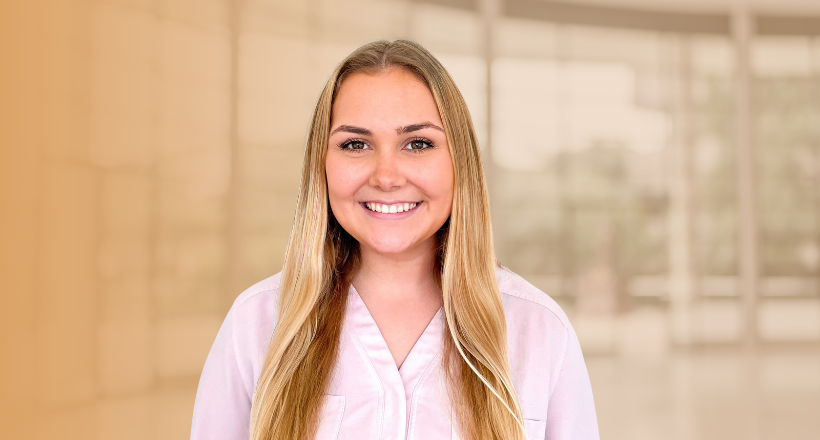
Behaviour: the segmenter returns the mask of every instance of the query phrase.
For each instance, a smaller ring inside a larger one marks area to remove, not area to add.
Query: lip
[[[359,204],[366,214],[375,219],[388,220],[401,220],[413,215],[424,202],[391,202],[370,201],[366,202],[359,202]],[[366,207],[365,203],[378,203],[385,204],[408,203],[418,203],[415,207],[407,211],[400,213],[384,213],[372,211]]]

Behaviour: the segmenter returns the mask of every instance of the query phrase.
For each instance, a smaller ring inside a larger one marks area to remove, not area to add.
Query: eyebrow
[[[372,136],[372,132],[365,128],[347,125],[341,125],[331,132],[331,136],[332,135],[338,132],[345,132],[363,135],[366,136]]]
[[[413,132],[428,128],[436,129],[443,132],[444,131],[441,127],[429,122],[425,122],[421,123],[413,124],[396,128],[396,133],[401,134]],[[372,136],[372,132],[365,128],[348,125],[340,125],[329,134],[332,135],[338,132],[345,132],[367,136]]]
[[[424,123],[413,124],[402,127],[396,129],[397,134],[402,134],[417,131],[424,129],[429,128],[435,129],[443,132],[444,130],[440,127],[432,123],[428,122],[422,122]]]

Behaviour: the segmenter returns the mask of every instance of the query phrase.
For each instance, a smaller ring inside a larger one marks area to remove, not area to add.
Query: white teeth
[[[416,207],[418,203],[400,203],[392,205],[388,205],[384,204],[376,203],[365,202],[365,206],[371,211],[383,213],[388,214],[399,213],[408,211]]]

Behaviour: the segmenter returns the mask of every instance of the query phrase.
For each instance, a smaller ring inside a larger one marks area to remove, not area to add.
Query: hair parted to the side
[[[495,276],[496,262],[493,249],[488,197],[477,140],[466,103],[446,70],[427,50],[410,40],[370,42],[350,54],[334,71],[321,93],[310,124],[295,217],[287,249],[280,285],[276,324],[253,400],[250,431],[250,440],[310,440],[315,436],[319,410],[337,357],[346,297],[352,278],[359,266],[358,243],[338,224],[329,207],[325,166],[333,101],[344,79],[356,72],[375,73],[388,68],[403,68],[413,73],[429,87],[437,105],[447,138],[454,168],[454,193],[451,216],[437,235],[440,244],[437,258],[447,326],[443,360],[461,438],[476,440],[525,440],[521,411],[511,379],[507,350],[506,322]]]

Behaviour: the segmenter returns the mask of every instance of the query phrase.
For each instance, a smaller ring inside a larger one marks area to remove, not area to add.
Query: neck
[[[404,252],[397,254],[380,253],[372,248],[362,245],[360,249],[361,265],[352,282],[357,291],[363,298],[367,297],[379,301],[384,300],[392,302],[416,301],[420,299],[432,300],[435,296],[436,301],[440,302],[441,294],[436,280],[435,267],[435,237],[430,239]]]

